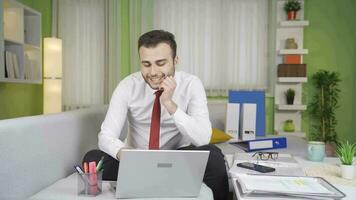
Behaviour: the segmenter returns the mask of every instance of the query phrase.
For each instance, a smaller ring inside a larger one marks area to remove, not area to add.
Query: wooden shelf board
[[[278,110],[291,111],[302,111],[307,109],[307,106],[305,105],[286,105],[278,104],[276,105]]]
[[[278,77],[278,82],[283,83],[306,83],[307,81],[307,77]]]
[[[294,20],[292,21],[281,21],[279,22],[279,26],[284,27],[302,27],[309,26],[309,21],[305,20]]]
[[[281,55],[297,54],[299,55],[300,54],[308,54],[308,49],[282,49],[277,52]]]
[[[6,78],[0,78],[0,82],[13,83],[21,83],[36,84],[42,84],[42,80],[32,80],[22,79]]]

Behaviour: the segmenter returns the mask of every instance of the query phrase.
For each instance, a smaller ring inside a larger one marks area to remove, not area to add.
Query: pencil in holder
[[[91,196],[96,196],[102,193],[102,171],[99,172],[95,173],[89,173],[77,174],[77,178],[78,188],[77,186],[78,195]]]

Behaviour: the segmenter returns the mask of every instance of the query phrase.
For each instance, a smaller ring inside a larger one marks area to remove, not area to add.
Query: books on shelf
[[[5,66],[6,70],[7,78],[15,78],[15,73],[14,64],[13,53],[9,52],[10,51],[5,51]]]
[[[12,53],[11,52],[12,56],[13,66],[14,68],[15,78],[21,78],[19,67],[18,62],[18,58],[16,54]]]
[[[41,79],[41,75],[39,70],[36,69],[36,66],[38,66],[38,64],[35,60],[31,60],[26,54],[24,60],[25,64],[24,71],[24,78],[27,80],[39,80]]]

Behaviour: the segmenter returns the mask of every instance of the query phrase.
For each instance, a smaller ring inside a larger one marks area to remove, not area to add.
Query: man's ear
[[[177,65],[179,60],[177,55],[174,59],[174,65]]]

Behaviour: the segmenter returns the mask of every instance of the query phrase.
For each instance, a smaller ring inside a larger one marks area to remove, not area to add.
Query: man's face
[[[159,43],[156,47],[152,47],[148,48],[141,46],[139,50],[141,65],[141,72],[144,79],[149,86],[153,89],[157,90],[164,79],[168,76],[174,76],[175,70],[175,66],[177,63],[177,56],[174,60],[172,57],[172,51],[169,45],[165,43]]]

